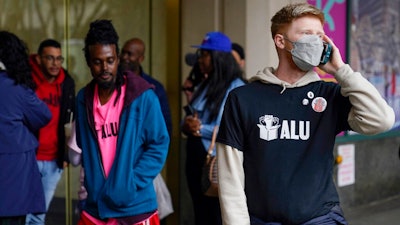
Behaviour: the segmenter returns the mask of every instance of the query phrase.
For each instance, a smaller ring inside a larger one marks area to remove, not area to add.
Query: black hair
[[[6,67],[6,71],[9,77],[13,79],[17,85],[22,85],[32,89],[35,89],[36,86],[33,80],[31,72],[31,68],[29,64],[29,60],[28,49],[25,43],[14,34],[7,31],[0,31],[0,60],[4,65]]]
[[[43,51],[44,48],[48,47],[52,47],[56,48],[61,49],[61,44],[57,41],[53,39],[47,39],[43,41],[42,41],[39,46],[38,50],[38,54],[41,55]]]
[[[193,95],[191,102],[192,103],[195,99],[199,97],[200,93],[207,88],[207,91],[205,95],[206,101],[205,108],[210,109],[210,117],[208,118],[209,122],[217,118],[220,108],[226,93],[232,81],[238,78],[240,78],[244,81],[243,75],[242,71],[230,52],[216,51],[209,51],[211,56],[211,61],[213,66],[213,70],[208,76],[200,85]]]
[[[240,45],[236,43],[232,43],[232,50],[236,51],[239,55],[242,60],[246,59],[245,58],[245,54],[244,50],[241,45]]]
[[[90,24],[90,27],[85,39],[84,53],[87,65],[90,66],[90,57],[89,46],[97,44],[106,45],[115,45],[117,58],[119,54],[119,49],[118,45],[119,37],[113,25],[112,24],[111,20],[96,20]],[[120,94],[120,88],[124,82],[123,74],[121,73],[121,69],[117,71],[115,87]]]
[[[118,45],[119,37],[114,27],[111,22],[111,20],[96,20],[90,24],[90,27],[88,32],[85,38],[85,43],[84,52],[86,61],[89,66],[90,59],[89,48],[90,45],[100,44],[105,45],[115,45],[117,55],[119,55],[119,49]]]
[[[194,87],[200,84],[204,79],[204,74],[201,72],[200,67],[198,62],[195,62],[190,72],[189,71],[188,79],[192,82],[193,86]]]
[[[198,59],[198,55],[195,53],[187,53],[185,56],[185,61],[188,66],[194,66]]]

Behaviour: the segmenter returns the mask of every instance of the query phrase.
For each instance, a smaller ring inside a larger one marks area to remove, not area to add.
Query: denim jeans
[[[331,210],[328,214],[312,219],[306,222],[301,224],[302,225],[349,225],[343,216],[343,213],[340,206],[336,204]],[[251,224],[252,225],[283,225],[282,223],[276,222],[265,222],[253,216],[250,216]]]
[[[38,160],[37,162],[40,173],[44,191],[46,206],[46,212],[49,208],[50,204],[53,197],[58,183],[61,177],[63,170],[59,168],[58,167],[56,161],[40,161]],[[45,213],[41,213],[43,214],[28,214],[26,220],[26,225],[44,225],[45,223]]]

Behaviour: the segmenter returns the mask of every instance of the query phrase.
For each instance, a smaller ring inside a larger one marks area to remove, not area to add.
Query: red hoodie
[[[48,124],[39,131],[39,146],[37,152],[37,160],[49,161],[57,159],[58,129],[58,124],[60,112],[61,91],[61,85],[65,78],[65,74],[63,69],[61,69],[58,77],[51,83],[48,82],[45,77],[35,59],[36,55],[30,55],[30,64],[32,68],[32,72],[33,78],[37,86],[36,93],[38,97],[46,103],[52,114],[52,118]]]

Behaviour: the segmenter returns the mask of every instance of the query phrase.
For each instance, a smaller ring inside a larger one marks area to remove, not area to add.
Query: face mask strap
[[[283,39],[291,43],[292,45],[292,49],[290,50],[285,47],[284,49],[290,53],[292,52],[292,51],[295,47],[295,42],[290,40],[290,39],[285,36],[287,35],[281,34],[283,37]]]

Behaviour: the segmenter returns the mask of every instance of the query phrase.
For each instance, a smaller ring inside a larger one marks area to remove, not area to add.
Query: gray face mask
[[[305,35],[295,42],[290,41],[293,45],[293,49],[289,51],[292,55],[292,58],[295,64],[303,71],[308,71],[319,65],[321,58],[323,50],[323,42],[321,38],[317,35]]]

